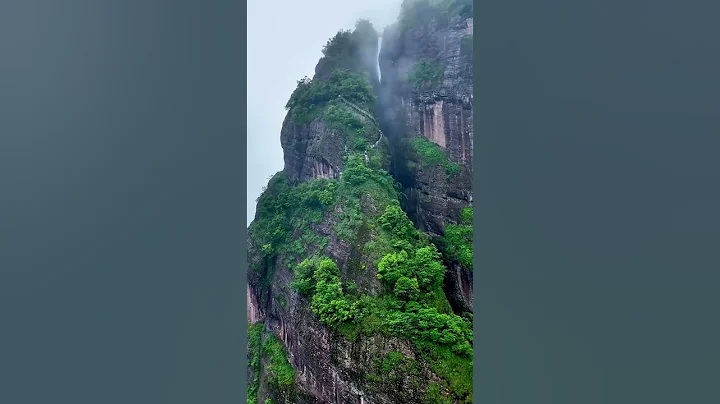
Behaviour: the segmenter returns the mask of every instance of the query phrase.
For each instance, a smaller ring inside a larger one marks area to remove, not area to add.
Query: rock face
[[[381,100],[384,106],[383,120],[394,129],[388,130],[396,135],[396,145],[404,138],[424,137],[442,148],[449,161],[462,167],[460,172],[449,181],[438,178],[437,170],[413,169],[411,175],[413,179],[407,185],[407,189],[414,189],[426,197],[420,199],[417,214],[413,219],[422,230],[441,235],[446,222],[457,222],[457,212],[461,207],[469,206],[472,200],[473,115],[472,48],[468,44],[472,39],[472,18],[456,16],[445,23],[440,23],[441,17],[434,16],[427,21],[408,26],[394,25],[383,36],[383,43],[380,57],[384,80]],[[445,69],[440,83],[433,88],[425,90],[418,90],[409,85],[406,78],[416,63],[423,59],[436,61]]]
[[[460,169],[448,178],[443,167],[424,167],[421,163],[405,168],[406,162],[415,159],[406,153],[396,153],[395,170],[403,184],[406,196],[406,211],[418,228],[432,235],[442,235],[447,224],[458,223],[459,210],[472,204],[473,115],[472,47],[473,21],[472,14],[456,15],[448,19],[431,9],[400,21],[384,32],[380,58],[383,80],[381,94],[381,119],[387,127],[387,131],[394,134],[395,149],[407,150],[402,139],[422,137],[439,146],[451,164],[456,164]],[[472,312],[472,272],[452,262],[456,270],[449,271],[446,278],[446,289],[454,306]],[[432,61],[443,67],[443,75],[433,87],[418,89],[408,82],[414,66],[424,60]]]
[[[387,292],[377,275],[380,258],[393,248],[380,242],[384,238],[378,219],[394,199],[399,200],[415,227],[433,239],[442,237],[448,224],[458,224],[461,209],[472,205],[472,50],[469,46],[473,21],[457,9],[468,1],[441,1],[410,19],[406,8],[398,23],[384,32],[380,60],[382,83],[377,79],[376,62],[378,36],[369,35],[369,27],[360,25],[352,35],[364,32],[359,40],[347,35],[356,44],[353,58],[339,59],[329,50],[319,63],[313,80],[328,80],[334,70],[346,69],[366,76],[377,98],[374,109],[333,95],[323,113],[302,121],[289,112],[280,133],[285,163],[284,170],[273,179],[258,203],[258,213],[248,232],[248,323],[262,324],[264,333],[275,336],[281,343],[293,375],[292,381],[283,385],[279,365],[260,348],[257,353],[262,360],[251,360],[248,378],[254,390],[248,403],[325,403],[330,404],[471,403],[472,392],[456,392],[459,381],[448,381],[441,369],[426,360],[411,340],[382,333],[369,333],[357,339],[329,327],[313,310],[313,300],[297,291],[298,267],[303,259],[320,253],[337,264],[344,294],[375,298]],[[442,300],[458,314],[472,311],[472,271],[447,257]],[[324,205],[324,194],[335,187],[349,187],[360,170],[349,162],[352,156],[379,174],[379,186],[359,192],[357,198],[336,199]],[[296,186],[319,183],[314,195],[323,210],[305,210],[304,217],[284,216],[282,212],[299,210],[307,200],[281,198]],[[408,76],[423,59],[442,66],[442,77],[429,87],[414,88]],[[427,165],[409,140],[422,137],[439,150],[441,159]],[[398,199],[391,180],[384,182],[386,170],[400,183],[404,197]],[[327,114],[334,106],[344,113],[342,120],[331,123]],[[338,34],[336,43],[346,39]]]
[[[344,166],[343,160],[346,144],[343,140],[343,136],[336,131],[328,127],[326,123],[321,120],[316,120],[308,124],[300,124],[286,118],[283,124],[281,132],[281,145],[284,151],[285,171],[295,183],[307,181],[316,178],[326,178],[337,179]]]

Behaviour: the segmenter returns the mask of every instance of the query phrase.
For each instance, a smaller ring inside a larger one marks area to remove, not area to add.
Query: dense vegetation
[[[473,269],[473,238],[472,219],[473,215],[472,206],[462,210],[460,216],[460,224],[450,224],[445,227],[445,233],[442,241],[443,251],[448,259],[459,263],[464,267],[470,270]]]
[[[416,346],[418,353],[444,381],[428,394],[441,388],[445,395],[472,400],[472,327],[469,321],[453,313],[442,290],[444,268],[439,254],[426,235],[418,231],[399,206],[396,185],[387,172],[366,162],[358,152],[348,157],[346,168],[339,180],[314,180],[291,187],[282,173],[274,177],[262,198],[258,200],[259,217],[257,231],[264,230],[258,239],[271,241],[263,251],[267,254],[283,252],[295,274],[293,287],[306,298],[318,319],[330,328],[350,339],[381,333],[406,338]],[[323,244],[317,244],[313,252],[302,249],[300,244],[288,243],[289,235],[333,212],[331,206],[342,209],[336,227],[336,233],[358,240],[363,225],[376,233],[372,239],[362,240],[362,256],[368,260],[360,264],[360,268],[377,267],[377,276],[384,288],[381,294],[373,296],[361,293],[350,280],[343,279],[336,263],[322,255]],[[381,210],[375,215],[362,209],[361,198]]]
[[[460,165],[449,161],[444,151],[436,144],[424,137],[414,137],[408,140],[408,144],[416,159],[422,168],[427,168],[439,166],[444,168],[447,174],[450,176],[457,174],[461,169]],[[410,164],[411,166],[415,163],[410,159]]]
[[[247,404],[258,404],[259,375],[264,357],[268,363],[265,367],[266,373],[269,378],[269,383],[280,390],[287,392],[291,390],[295,382],[296,375],[294,370],[288,361],[285,350],[280,341],[274,335],[264,332],[263,324],[249,324],[248,329],[248,341],[249,367],[254,371],[254,375],[253,379],[248,387],[247,396]],[[266,399],[265,404],[269,403]],[[265,333],[265,339],[263,339]]]
[[[335,100],[330,102],[323,115],[323,121],[332,128],[340,132],[344,137],[346,145],[355,152],[362,152],[366,150],[370,144],[375,142],[379,138],[379,133],[376,127],[366,119],[350,108],[346,103]]]
[[[399,352],[391,352],[379,358],[373,370],[364,375],[365,382],[380,384],[407,374],[424,375],[428,369],[442,379],[417,389],[425,389],[427,403],[472,403],[472,380],[473,336],[471,319],[454,314],[442,289],[445,270],[442,255],[472,268],[472,209],[461,212],[461,224],[447,226],[440,252],[426,234],[417,230],[400,206],[399,186],[387,171],[389,156],[382,143],[376,148],[370,147],[380,137],[375,123],[346,104],[340,97],[368,111],[372,111],[376,98],[368,77],[357,69],[359,43],[370,43],[376,33],[368,22],[360,21],[354,32],[341,31],[328,42],[313,79],[306,78],[299,81],[286,106],[289,120],[304,125],[318,119],[343,136],[346,151],[339,179],[315,179],[294,185],[283,171],[272,177],[257,203],[257,214],[250,231],[257,260],[253,270],[262,278],[261,287],[269,290],[277,265],[281,264],[293,272],[292,289],[302,297],[300,302],[336,335],[353,341],[370,336],[401,337],[414,348],[412,359]],[[251,325],[249,334],[250,366],[257,375],[262,365],[273,386],[283,391],[295,384],[295,373],[288,362],[282,342],[258,325]],[[408,143],[418,163],[424,167],[442,167],[450,175],[458,174],[460,166],[450,162],[438,146],[424,138],[414,138]],[[428,90],[442,81],[443,67],[435,62],[422,59],[408,77],[417,89]],[[349,261],[342,269],[329,257],[327,225],[338,238],[353,246]],[[285,308],[291,291],[272,284],[272,292],[278,305]],[[248,387],[249,403],[257,404],[258,378]]]
[[[362,107],[369,108],[373,105],[376,99],[371,86],[367,78],[357,73],[353,73],[348,70],[334,70],[328,80],[305,78],[299,81],[297,86],[286,105],[291,118],[298,123],[308,123],[319,117],[329,102],[337,99],[339,95],[343,95],[348,100]]]
[[[257,404],[259,384],[259,374],[261,370],[262,334],[263,327],[262,324],[248,324],[248,344],[249,366],[253,372],[253,379],[248,387],[247,394],[247,404]]]
[[[363,75],[370,76],[370,72],[367,68],[372,68],[374,61],[372,58],[376,49],[378,34],[371,23],[367,20],[359,20],[356,24],[354,31],[346,30],[341,30],[332,38],[327,43],[322,50],[323,56],[319,61],[316,67],[315,73],[317,78],[324,79],[335,70],[349,70]]]
[[[294,370],[287,359],[287,355],[283,346],[279,339],[270,333],[263,345],[263,352],[268,358],[269,364],[266,368],[270,377],[271,383],[284,390],[291,388],[294,384],[296,375]]]
[[[264,257],[272,258],[280,252],[288,252],[294,250],[302,255],[305,251],[300,251],[295,248],[296,244],[287,239],[291,230],[298,229],[307,230],[307,225],[311,223],[319,223],[322,219],[322,213],[333,201],[333,194],[336,184],[331,180],[318,179],[300,184],[296,187],[292,187],[285,173],[279,172],[269,180],[268,185],[262,195],[258,198],[256,219],[253,223],[252,235],[257,244],[261,247]]]
[[[377,276],[384,286],[384,292],[376,296],[360,294],[350,286],[352,282],[343,282],[337,265],[329,258],[319,255],[308,258],[295,267],[295,280],[293,286],[311,302],[311,309],[323,323],[351,340],[377,333],[403,337],[413,342],[422,358],[428,362],[432,370],[445,379],[445,393],[460,398],[471,399],[472,350],[472,329],[469,321],[452,313],[448,303],[442,291],[442,281],[445,268],[441,262],[439,254],[423,233],[417,231],[396,202],[391,201],[382,214],[376,218],[374,224],[379,231],[377,238],[364,247],[368,250],[379,248],[385,251],[377,265]],[[368,172],[365,181],[373,181]],[[369,250],[367,256],[373,256]]]

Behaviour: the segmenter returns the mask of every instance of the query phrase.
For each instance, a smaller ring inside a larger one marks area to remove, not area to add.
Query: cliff
[[[285,158],[285,169],[273,177],[258,201],[256,217],[249,229],[248,320],[251,325],[248,352],[249,403],[472,403],[472,191],[472,54],[468,39],[472,34],[471,1],[405,1],[398,23],[383,32],[377,73],[379,35],[369,22],[361,20],[353,31],[340,31],[325,47],[313,77],[301,80],[286,105],[288,112],[280,134]]]

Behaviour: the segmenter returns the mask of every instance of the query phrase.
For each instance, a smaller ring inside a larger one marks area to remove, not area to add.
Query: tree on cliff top
[[[357,21],[354,31],[346,30],[341,30],[326,43],[322,50],[323,56],[316,65],[315,74],[316,77],[326,78],[335,70],[339,69],[348,70],[358,73],[365,73],[366,67],[368,60],[363,60],[363,55],[371,54],[370,50],[374,50],[377,45],[378,33],[368,19],[361,19]]]

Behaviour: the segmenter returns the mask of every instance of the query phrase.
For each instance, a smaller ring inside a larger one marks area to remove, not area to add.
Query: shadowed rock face
[[[339,174],[343,167],[343,154],[345,144],[341,135],[327,127],[323,121],[316,120],[308,124],[298,124],[286,118],[281,131],[281,145],[284,151],[285,169],[293,182],[303,182],[315,178],[338,178]]]
[[[472,19],[456,16],[450,18],[437,16],[417,25],[397,25],[384,32],[380,61],[382,84],[377,82],[374,63],[364,63],[360,70],[369,70],[379,101],[373,116],[391,144],[394,178],[404,185],[405,211],[419,229],[431,235],[442,235],[447,224],[458,223],[459,210],[472,204],[472,52],[467,49],[468,35],[472,35]],[[260,322],[284,344],[289,362],[297,374],[293,390],[281,392],[265,382],[264,370],[260,372],[259,404],[269,397],[276,403],[379,404],[425,402],[425,387],[438,377],[426,366],[421,366],[416,374],[399,377],[390,376],[370,384],[365,379],[377,360],[392,351],[414,358],[413,347],[406,341],[380,335],[352,342],[330,332],[312,313],[308,299],[303,299],[291,286],[294,274],[281,255],[267,262],[254,238],[252,225],[248,245],[248,322]],[[284,153],[285,173],[291,183],[296,184],[316,178],[338,179],[343,171],[348,145],[342,134],[331,128],[321,118],[308,123],[297,123],[288,116],[281,127],[281,143]],[[364,228],[350,239],[339,237],[336,228],[343,215],[343,206],[336,206],[319,221],[311,226],[312,233],[328,240],[322,253],[338,264],[343,280],[353,281],[361,293],[375,295],[381,287],[374,263],[358,269],[355,264],[364,244],[374,239],[377,229]],[[405,138],[424,137],[441,148],[449,162],[459,166],[460,170],[450,177],[444,167],[408,167]],[[445,292],[455,311],[472,311],[472,272],[456,263],[446,263]],[[405,79],[410,68],[422,58],[438,61],[445,68],[442,82],[431,91],[415,91]],[[384,207],[364,199],[360,202],[362,214],[368,217],[378,216]],[[377,41],[368,41],[368,48],[363,50],[363,55],[377,55]],[[370,123],[373,118],[356,111],[358,118]],[[289,238],[293,240],[303,236],[299,230]],[[316,251],[310,248],[307,255]]]
[[[395,156],[395,171],[404,171],[407,178],[403,183],[406,195],[406,211],[417,227],[431,235],[443,235],[446,224],[457,223],[459,210],[472,204],[473,131],[472,37],[473,18],[455,16],[447,22],[436,16],[421,24],[396,24],[384,32],[380,58],[383,80],[381,94],[381,120],[396,149],[404,149],[402,138],[423,137],[440,146],[450,162],[460,166],[459,173],[449,177],[442,167],[423,167],[420,163],[409,169],[401,168],[408,156]],[[454,307],[463,311],[472,311],[472,273],[453,262],[455,269],[446,275],[446,291]],[[441,83],[431,90],[417,91],[408,82],[407,77],[413,66],[422,59],[433,60],[443,66],[444,72]]]
[[[472,108],[473,93],[472,74],[472,52],[467,43],[471,41],[472,19],[455,16],[443,25],[435,18],[424,24],[402,28],[399,24],[390,28],[383,36],[381,59],[384,80],[381,94],[382,120],[394,128],[386,130],[398,145],[401,138],[424,137],[441,147],[450,162],[461,166],[460,173],[448,181],[439,170],[418,168],[414,170],[414,188],[426,197],[420,199],[416,217],[411,217],[423,231],[442,235],[444,226],[449,222],[456,222],[458,209],[470,205],[472,198],[473,117]],[[413,65],[422,59],[437,61],[444,69],[443,81],[434,89],[421,92],[414,89],[408,84],[406,78]]]

